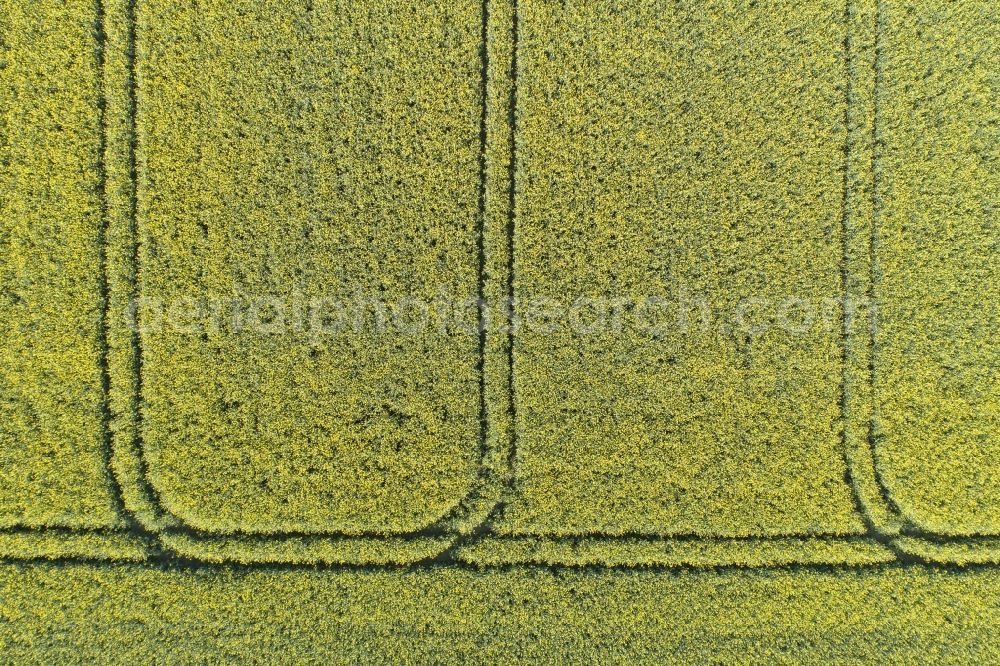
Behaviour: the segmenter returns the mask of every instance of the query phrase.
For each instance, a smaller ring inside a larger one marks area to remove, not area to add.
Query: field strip
[[[794,539],[796,538],[724,539],[707,538],[687,540],[593,539],[589,537],[558,539],[497,537],[488,536],[459,549],[456,555],[457,560],[479,565],[528,564],[551,566],[642,567],[654,566],[696,568],[728,566],[761,569],[794,565],[861,566],[887,563],[897,559],[892,551],[865,537]]]
[[[544,533],[550,531],[546,529],[543,522],[538,522],[535,516],[539,513],[543,519],[549,520],[546,515],[540,507],[531,514],[532,521],[523,525],[517,525],[519,517],[505,517],[505,519],[510,521],[512,525],[500,525],[499,530],[505,533],[519,534],[520,533]],[[543,478],[544,474],[537,471],[544,468],[540,467],[532,471],[530,467],[526,468],[526,452],[531,453],[531,447],[525,448],[524,441],[524,430],[529,427],[523,423],[517,428],[518,438],[521,442],[516,448],[516,460],[518,464],[518,471],[521,472],[527,469],[529,473],[530,477]],[[579,456],[574,453],[571,458],[567,460],[558,468],[560,476],[558,482],[554,482],[554,488],[564,488],[566,483],[569,478],[569,469],[575,466],[581,465],[586,466],[586,462],[581,460]],[[571,536],[575,534],[585,534],[589,531],[583,526],[578,527],[572,519],[571,521],[567,515],[554,522],[558,525],[558,533],[567,536]],[[524,219],[526,211],[530,211],[529,204],[523,203],[523,197],[520,197],[517,209],[517,215],[512,225],[512,232],[516,226],[518,236],[523,235],[523,228],[527,223]],[[560,348],[547,349],[544,355],[547,364],[547,371],[551,371],[555,363],[561,362],[560,349],[563,349],[572,351],[577,345],[569,343]],[[859,534],[863,532],[862,526],[851,518],[847,518],[844,527],[836,528],[830,531],[836,534],[848,533],[853,534]],[[528,24],[531,27],[532,21],[536,22],[551,19],[544,11],[541,11],[541,5],[534,5],[530,3],[525,3],[525,7],[530,7],[535,16],[530,17]],[[564,510],[568,510],[576,506],[578,502],[583,502],[582,498],[566,495],[561,503]],[[595,447],[600,446],[603,439],[599,440],[588,433],[586,441],[587,447]],[[607,386],[615,386],[620,382],[624,382],[625,378],[612,378],[601,375]],[[523,271],[521,251],[514,253],[518,275],[520,276]],[[512,111],[512,117],[516,123],[520,117],[528,115],[526,111],[518,109]],[[686,522],[682,522],[679,528],[671,525],[671,531],[689,531],[691,526]],[[522,380],[524,386],[533,386],[535,385],[544,386],[544,382],[540,383],[536,377],[530,381],[526,380]],[[519,145],[529,141],[525,134],[526,130],[522,129],[517,133],[520,138],[518,139]],[[517,386],[511,389],[513,394],[516,391],[519,396],[518,404],[524,402],[524,397],[522,394],[522,387]],[[539,68],[544,61],[535,56],[531,61],[531,66],[536,69]],[[518,367],[528,362],[521,359],[520,353],[515,356],[514,362]],[[537,152],[538,148],[530,143],[527,148],[518,150],[518,155],[526,150]],[[636,510],[635,515],[643,515],[647,522],[661,522],[657,520],[651,520],[645,517],[647,511],[643,510],[642,511]],[[520,172],[524,168],[520,163],[519,159],[512,170],[516,173]],[[519,184],[515,184],[513,190],[519,193],[523,194],[524,185]],[[571,71],[580,71],[575,62],[565,65]],[[520,487],[521,492],[524,492],[524,479],[519,479],[514,483]],[[589,475],[586,483],[580,482],[584,485],[592,485],[591,476],[596,480],[600,478],[595,475]],[[624,532],[631,531],[628,527],[619,527],[615,524],[614,531],[620,531]],[[845,506],[850,506],[850,494],[843,489],[846,502]],[[551,418],[546,418],[546,423],[558,423],[559,419],[554,416]],[[842,474],[838,474],[836,479],[831,479],[831,483],[841,483]],[[612,518],[600,521],[600,525],[608,525],[612,524]],[[619,511],[616,515],[623,517],[633,515],[625,511]],[[727,529],[734,530],[743,531],[742,526],[735,527],[728,525]],[[831,42],[835,43],[839,42],[839,38],[835,35],[831,35]],[[790,525],[785,529],[789,532],[795,532],[799,531]],[[570,438],[570,435],[564,435],[560,430],[560,436],[563,441]],[[786,530],[772,527],[769,531],[779,532]],[[560,52],[560,57],[565,57],[572,54],[568,51],[564,53]],[[549,110],[547,110],[551,117],[562,118]],[[567,358],[567,367],[570,367],[573,361]],[[537,89],[538,83],[531,84],[531,79],[528,79],[529,83]],[[558,385],[560,391],[566,390],[562,384]],[[641,529],[645,532],[649,528],[644,524]],[[833,147],[837,155],[839,155],[839,147]],[[622,426],[628,421],[623,417],[621,421]],[[522,414],[525,412],[523,405],[519,409]],[[507,513],[511,514],[511,507],[507,506]],[[553,98],[556,93],[545,93]],[[616,94],[609,94],[612,99],[616,99]],[[707,467],[707,471],[714,471],[713,467]],[[619,30],[609,30],[617,35]],[[839,76],[839,71],[834,70],[834,75]],[[839,202],[831,202],[839,208]],[[598,62],[598,57],[594,55],[593,60]],[[614,506],[612,502],[607,502],[608,506]],[[520,513],[527,513],[522,507]],[[571,436],[579,438],[579,433]],[[816,529],[815,532],[824,532],[820,529]],[[561,58],[555,61],[562,63]],[[587,344],[586,340],[579,344]],[[613,476],[609,470],[609,478]],[[553,16],[558,12],[552,11]],[[712,536],[708,532],[705,536]],[[564,99],[567,93],[563,92]],[[523,58],[517,58],[519,62]],[[535,96],[540,95],[536,91]],[[838,460],[838,464],[844,464]],[[596,461],[602,458],[595,458]],[[540,49],[541,46],[534,47]],[[566,467],[565,471],[561,468]],[[627,32],[626,29],[621,32]],[[614,457],[609,454],[608,457]],[[521,23],[524,24],[523,18]],[[642,34],[640,30],[638,34]],[[588,272],[588,276],[592,275]],[[704,418],[711,418],[707,416]],[[603,531],[610,531],[606,529]]]
[[[891,183],[884,162],[886,146],[893,143],[893,130],[886,120],[885,86],[899,77],[886,72],[886,64],[891,55],[886,53],[887,9],[881,1],[856,4],[855,32],[860,48],[856,49],[859,121],[864,126],[860,141],[870,158],[870,167],[857,166],[859,181],[855,203],[858,222],[857,237],[866,239],[856,244],[854,260],[859,275],[866,276],[867,285],[854,284],[873,306],[871,312],[862,314],[870,335],[866,341],[854,340],[853,385],[859,396],[850,406],[858,417],[849,421],[849,452],[863,507],[877,532],[890,539],[897,537],[894,544],[904,552],[921,559],[940,562],[954,556],[956,562],[998,562],[993,531],[981,525],[964,531],[943,525],[921,525],[910,509],[903,507],[882,450],[888,435],[879,419],[879,370],[880,328],[895,323],[887,319],[879,300],[884,290],[885,270],[880,260],[885,241],[886,209]],[[958,26],[963,24],[958,17],[950,17]],[[983,547],[974,555],[976,542]],[[975,14],[976,8],[971,6],[970,14]],[[923,454],[912,459],[924,460]]]
[[[994,261],[979,250],[995,239],[995,227],[985,224],[977,208],[987,209],[998,199],[995,168],[949,173],[947,151],[968,154],[990,138],[975,139],[984,128],[996,122],[977,102],[984,93],[995,101],[996,89],[980,68],[997,59],[996,49],[985,47],[976,57],[948,102],[956,120],[936,133],[943,153],[918,176],[929,192],[923,206],[951,225],[963,224],[952,233],[934,229],[956,246],[940,260],[953,268],[959,281],[963,272],[976,276],[974,284],[949,285],[946,320],[919,313],[919,326],[926,328],[938,356],[911,361],[929,376],[941,377],[934,396],[909,394],[910,376],[901,372],[892,336],[873,346],[873,353],[885,356],[891,383],[908,392],[910,404],[883,406],[877,434],[870,441],[875,465],[879,467],[887,498],[901,515],[906,531],[934,536],[983,538],[984,550],[995,554],[992,538],[1000,535],[996,482],[989,470],[998,435],[994,405],[996,386],[990,368],[996,364],[993,347],[969,336],[990,335],[991,325],[982,318],[995,308],[997,293],[984,287],[995,281],[986,274]],[[895,198],[910,198],[899,192],[914,175],[904,172],[891,149],[910,150],[912,145],[895,129],[899,117],[889,115],[912,100],[877,103],[893,89],[877,84],[876,101],[884,128],[879,130],[877,160],[873,169],[875,205],[886,226],[907,212]],[[946,32],[945,40],[977,30],[997,31],[995,18],[981,14],[987,5],[975,3],[955,9],[932,29]],[[887,285],[888,293],[913,298],[893,275],[910,269],[896,258],[892,243],[880,243],[875,235],[872,247],[874,261],[879,262],[884,244],[888,269],[876,262],[872,275]],[[896,77],[885,74],[888,63],[912,63],[894,52],[913,40],[896,40],[878,50],[876,81],[895,83]],[[885,44],[896,32],[915,28],[879,1],[881,42]],[[976,206],[965,204],[963,210],[941,210],[946,187],[963,188],[966,183],[983,183],[967,194]],[[914,350],[928,350],[927,343],[891,318],[891,309],[873,330],[885,325]],[[902,279],[935,285],[948,278],[937,275],[903,275]],[[909,419],[922,419],[926,426],[919,436],[900,417],[904,411]],[[874,392],[878,398],[882,363],[877,359],[872,362]],[[963,367],[963,385],[948,381],[948,373]],[[930,405],[945,403],[955,408],[951,414],[938,414]],[[942,59],[939,67],[966,67],[965,61]],[[938,294],[928,296],[928,306],[941,307]],[[913,465],[930,465],[915,477]],[[940,449],[946,449],[951,459],[940,459]],[[901,234],[894,225],[887,234]],[[900,478],[916,479],[908,486]],[[940,483],[947,478],[964,481]]]
[[[148,540],[119,529],[90,530],[77,528],[42,527],[33,529],[29,528],[0,530],[0,560],[87,560],[111,562],[143,562],[150,556]]]
[[[424,558],[434,553],[431,544],[443,549],[466,523],[480,521],[475,515],[495,503],[494,477],[503,471],[495,469],[503,457],[494,454],[491,435],[483,431],[479,453],[485,457],[476,478],[477,487],[442,520],[406,535],[392,536],[391,531],[287,530],[268,529],[260,540],[240,529],[230,530],[220,538],[203,529],[195,529],[165,514],[151,484],[143,453],[140,432],[140,403],[136,398],[141,392],[141,342],[137,339],[129,345],[119,338],[115,369],[124,380],[120,386],[130,387],[134,393],[132,399],[118,393],[119,400],[126,399],[128,407],[121,412],[134,414],[121,422],[116,444],[116,469],[126,490],[126,500],[138,519],[150,530],[158,533],[166,545],[184,550],[203,542],[206,557],[216,557],[221,550],[231,554],[230,559],[254,559],[254,555],[238,556],[242,548],[262,549],[261,558],[273,558],[272,552],[280,551],[296,558],[305,551],[317,553],[316,557],[325,561],[358,557],[366,545],[375,549],[373,558],[383,560],[388,556],[377,554],[391,550],[389,544],[404,545],[413,552],[400,555],[405,559]],[[137,101],[134,57],[137,49],[134,23],[125,19],[136,7],[119,3],[115,25],[108,31],[117,41],[116,54],[125,61],[126,80],[109,78],[109,89],[127,90],[125,95],[118,95],[118,111],[129,117],[142,115],[141,107],[130,113]],[[118,276],[118,298],[122,298],[121,287],[133,284],[132,291],[140,284],[135,267],[137,219],[119,221],[119,229],[124,230],[112,252],[127,266]],[[141,150],[141,140],[137,140],[132,118],[119,128],[118,145],[120,150],[117,175],[131,180],[138,175],[137,158],[131,155],[133,150]],[[136,182],[122,184],[120,192],[133,202],[125,207],[138,213]],[[480,50],[483,77],[489,65],[485,42]],[[485,261],[485,232],[480,226],[479,259]],[[482,182],[479,189],[480,208],[488,195],[486,183]],[[480,157],[480,176],[486,178],[483,145]],[[486,140],[485,108],[481,118],[481,139]],[[488,15],[484,14],[482,38],[486,37]],[[484,266],[480,266],[480,289],[484,289],[483,277]],[[482,358],[479,363],[481,372],[490,363]],[[480,411],[486,408],[487,396],[482,396]],[[479,423],[485,429],[486,415],[481,413]],[[484,335],[480,335],[480,345],[489,344]],[[484,213],[480,209],[479,220],[483,224]],[[287,541],[287,547],[273,541]],[[324,543],[322,537],[329,537],[329,543]],[[133,236],[130,242],[123,236]]]

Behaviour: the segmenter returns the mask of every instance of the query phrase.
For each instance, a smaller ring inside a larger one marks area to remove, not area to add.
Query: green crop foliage
[[[987,1],[819,0],[446,0],[197,0],[0,1],[0,663],[398,662],[998,662],[1000,531],[997,214],[1000,197],[1000,11]]]

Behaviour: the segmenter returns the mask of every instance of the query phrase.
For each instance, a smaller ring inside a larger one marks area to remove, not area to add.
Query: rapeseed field
[[[1000,286],[1000,10],[985,0],[592,0],[229,0],[0,0],[0,661],[6,663],[567,662],[992,663],[1000,660],[994,625],[1000,617],[1000,357],[995,347]]]

